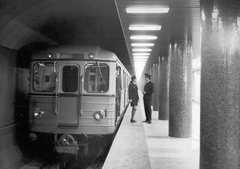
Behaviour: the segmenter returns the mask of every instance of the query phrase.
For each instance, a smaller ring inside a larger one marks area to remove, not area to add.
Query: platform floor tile
[[[195,103],[191,103],[193,108],[192,111],[192,138],[176,138],[168,136],[168,120],[158,120],[158,111],[152,111],[152,124],[144,123],[145,137],[146,137],[149,156],[151,167],[151,169],[199,169],[199,143],[200,145],[199,138],[200,121],[199,119],[200,117],[199,104]],[[144,117],[144,109],[142,104],[141,107],[142,116]]]
[[[106,160],[104,164],[103,169],[199,169],[199,144],[200,116],[199,103],[194,103],[193,101],[192,108],[192,138],[174,138],[168,136],[168,120],[158,120],[158,111],[152,111],[152,124],[142,123],[143,119],[145,119],[145,115],[142,98],[140,100],[139,105],[136,114],[137,123],[130,123],[131,107],[129,107],[124,117],[123,121],[115,138]]]
[[[130,120],[131,111],[131,107],[128,107],[128,108],[125,115],[121,125],[112,145],[108,155],[104,164],[102,168],[105,169],[146,169],[150,168],[150,164],[148,151],[147,146],[142,119],[140,111],[140,108],[136,114],[136,118],[135,116],[136,123],[131,123]]]

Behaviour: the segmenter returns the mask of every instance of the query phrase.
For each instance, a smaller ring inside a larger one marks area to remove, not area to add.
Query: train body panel
[[[36,119],[32,122],[32,126],[31,130],[38,132],[47,132],[51,131],[53,133],[57,132],[58,133],[65,133],[67,129],[69,134],[104,134],[104,135],[113,133],[115,129],[115,96],[97,96],[91,95],[89,96],[83,96],[83,102],[82,113],[76,111],[77,112],[73,114],[69,114],[69,112],[75,112],[72,108],[71,104],[75,106],[78,104],[74,102],[70,102],[62,100],[64,101],[60,105],[59,109],[62,109],[61,114],[56,114],[55,110],[56,106],[55,101],[55,97],[50,96],[48,97],[42,97],[37,96],[31,97],[31,104],[34,99],[35,106],[31,105],[30,112],[30,118],[33,119],[33,115],[35,110],[41,107],[40,111],[44,111],[43,117]],[[98,121],[94,119],[94,113],[100,110],[104,110],[105,116],[104,120]],[[99,126],[102,126],[102,129],[98,129]],[[109,126],[111,130],[106,130]]]

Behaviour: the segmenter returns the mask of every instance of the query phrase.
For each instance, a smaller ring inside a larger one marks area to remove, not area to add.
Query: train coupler
[[[61,154],[65,153],[66,154],[73,154],[77,156],[77,155],[79,148],[77,141],[76,142],[72,135],[68,134],[65,134],[63,135],[56,141],[57,143],[56,147],[55,148],[57,152]]]

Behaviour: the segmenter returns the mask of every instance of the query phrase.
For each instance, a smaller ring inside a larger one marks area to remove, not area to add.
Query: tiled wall
[[[14,124],[14,105],[15,101],[16,79],[16,52],[14,51],[3,48],[0,48],[0,152],[4,150],[5,149],[9,148],[15,144],[14,127],[13,122]]]
[[[16,52],[14,51],[3,48],[0,48],[0,127],[2,127],[13,123],[14,121],[14,107],[15,100],[16,80]]]

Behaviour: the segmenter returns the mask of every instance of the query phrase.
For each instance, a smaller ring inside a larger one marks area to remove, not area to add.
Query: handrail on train
[[[82,103],[83,98],[82,97],[83,97],[83,94],[82,95],[83,75],[80,76],[80,94],[79,97],[80,97],[80,107],[81,108],[79,112],[79,116],[82,116],[82,105],[84,105]],[[80,97],[81,96],[81,97]]]
[[[54,62],[54,72],[56,76],[55,79],[55,86],[56,84],[55,89],[55,115],[59,114],[58,113],[58,83],[57,85],[58,79],[56,66],[56,62]]]

